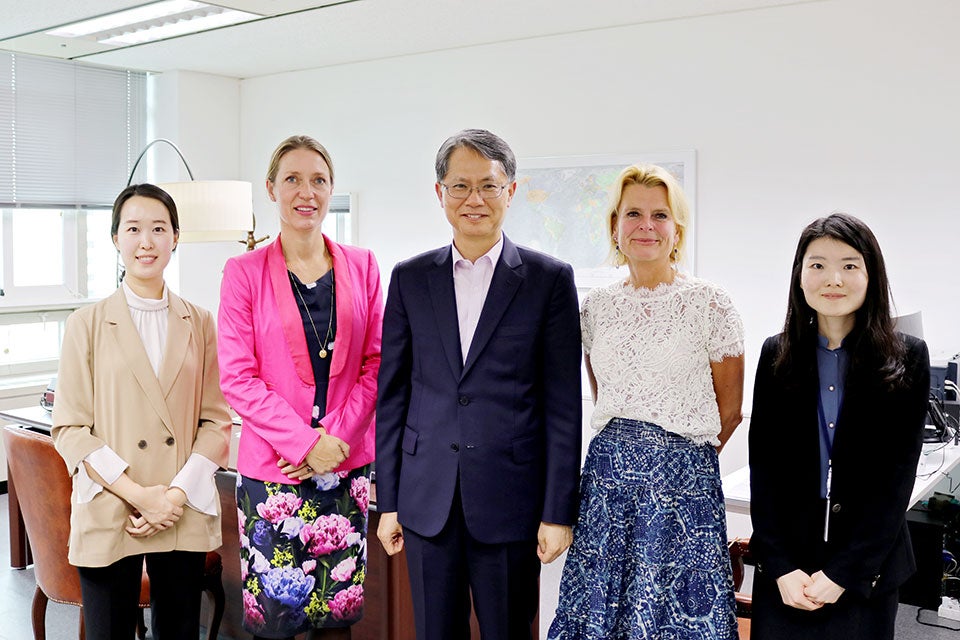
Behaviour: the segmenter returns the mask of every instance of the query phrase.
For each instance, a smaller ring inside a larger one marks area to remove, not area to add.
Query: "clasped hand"
[[[798,569],[777,579],[777,584],[784,604],[797,609],[812,611],[823,607],[823,605],[835,603],[845,590],[828,578],[821,570],[809,575]]]
[[[320,427],[318,430],[321,435],[319,439],[300,465],[294,465],[281,457],[277,463],[282,473],[292,480],[304,480],[316,474],[322,474],[330,472],[344,462],[349,455],[350,447],[346,442],[335,436],[327,434],[324,428]]]
[[[131,524],[124,529],[132,536],[138,538],[147,538],[173,526],[179,520],[183,513],[183,505],[186,501],[186,494],[179,488],[169,488],[163,485],[156,485],[142,488],[133,504],[134,512],[129,517]]]
[[[552,562],[570,546],[572,542],[572,526],[541,522],[538,532],[538,545],[537,554],[540,560],[544,564],[548,564]]]

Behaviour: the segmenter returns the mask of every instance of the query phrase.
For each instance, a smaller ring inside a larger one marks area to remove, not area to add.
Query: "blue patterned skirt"
[[[264,638],[287,638],[313,628],[350,626],[363,615],[370,464],[347,472],[319,474],[297,485],[266,482],[238,475],[237,498],[241,548],[240,553],[244,613],[243,626],[249,632]]]
[[[650,423],[614,418],[591,441],[582,476],[580,514],[562,576],[557,614],[547,637],[552,640],[735,640],[738,636],[730,561],[727,548],[725,514],[716,448],[708,444],[699,445]]]

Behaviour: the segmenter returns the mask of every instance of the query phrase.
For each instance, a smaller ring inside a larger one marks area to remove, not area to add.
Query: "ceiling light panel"
[[[262,17],[257,14],[228,9],[189,0],[165,0],[159,2],[63,26],[45,33],[50,36],[87,38],[111,46],[126,46],[159,40],[245,22]]]

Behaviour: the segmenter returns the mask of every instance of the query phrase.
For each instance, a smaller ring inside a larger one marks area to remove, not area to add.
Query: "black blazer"
[[[907,347],[905,362],[907,386],[894,392],[883,389],[868,371],[850,369],[833,448],[833,471],[829,543],[823,541],[825,501],[820,497],[819,432],[817,403],[818,385],[815,352],[810,353],[807,361],[796,363],[812,372],[796,388],[774,374],[773,367],[779,336],[766,339],[758,364],[749,434],[752,534],[751,546],[760,572],[773,580],[798,568],[809,574],[821,570],[843,589],[866,598],[898,587],[916,570],[905,518],[916,475],[929,392],[929,355],[924,341],[903,335]]]
[[[376,424],[376,462],[378,507],[381,512],[397,511],[400,524],[425,537],[438,534],[447,520],[458,483],[467,528],[478,541],[491,544],[535,539],[540,521],[572,525],[576,520],[581,449],[581,402],[579,313],[572,267],[549,256],[516,245],[504,236],[502,249],[465,363],[461,354],[450,245],[398,263],[393,272],[385,309]]]

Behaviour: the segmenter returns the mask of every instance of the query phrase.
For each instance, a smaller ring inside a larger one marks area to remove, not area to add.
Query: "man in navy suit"
[[[576,517],[581,446],[580,338],[578,304],[572,269],[569,264],[512,243],[500,230],[516,187],[516,159],[506,142],[488,131],[469,129],[450,137],[437,152],[435,191],[453,231],[453,244],[400,262],[392,272],[385,312],[377,412],[377,505],[381,514],[378,537],[389,555],[406,548],[418,640],[455,640],[468,637],[471,595],[483,640],[528,640],[537,611],[540,562],[550,563],[569,547]]]

